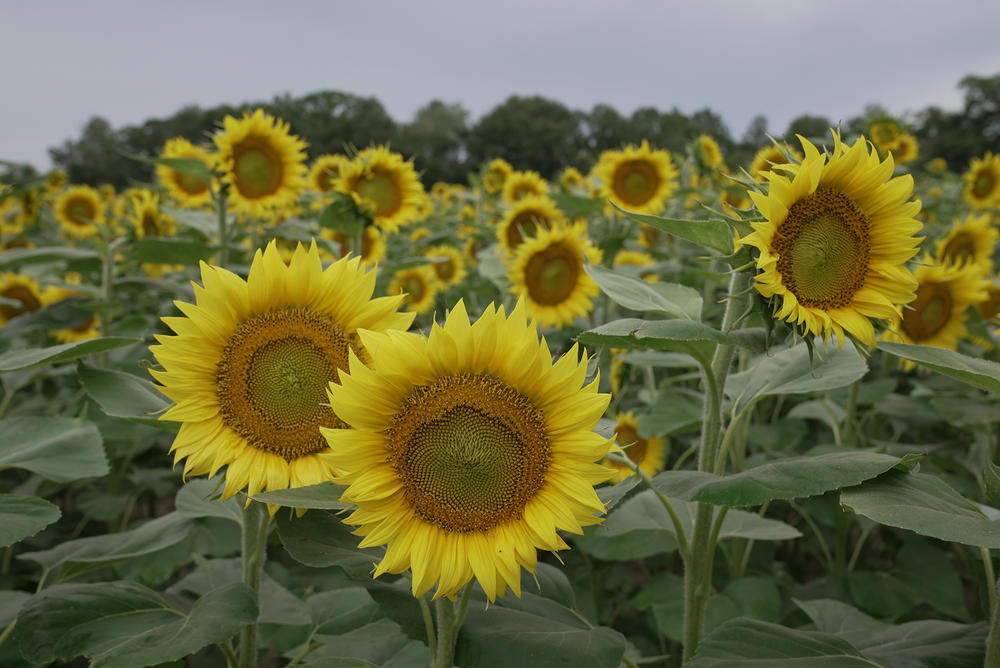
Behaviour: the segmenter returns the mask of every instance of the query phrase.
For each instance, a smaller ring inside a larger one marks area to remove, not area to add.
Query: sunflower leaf
[[[25,469],[56,482],[68,482],[84,478],[102,476],[108,473],[109,469],[101,435],[94,424],[63,417],[13,417],[0,420],[0,431],[4,436],[4,446],[0,451],[0,470],[7,468],[18,468]]]
[[[150,381],[132,374],[110,369],[102,369],[80,363],[76,373],[86,393],[95,401],[107,415],[168,429],[174,429],[173,423],[158,420],[156,415],[169,407],[170,403],[156,390],[156,386]]]
[[[242,583],[223,586],[199,598],[189,611],[180,610],[155,591],[135,582],[106,582],[102,583],[58,585],[44,590],[27,601],[18,618],[16,635],[22,654],[32,663],[46,663],[61,659],[68,660],[80,655],[87,656],[94,668],[129,668],[133,666],[158,664],[183,658],[207,645],[225,641],[247,624],[255,622],[258,615],[257,597],[251,589]]]
[[[301,487],[273,490],[256,494],[252,498],[260,502],[296,508],[320,509],[329,510],[340,510],[352,508],[352,504],[340,501],[341,494],[345,488],[330,482],[325,482],[319,484]]]
[[[122,347],[143,343],[140,339],[121,337],[102,337],[84,341],[68,343],[44,348],[25,348],[6,351],[0,355],[0,373],[22,370],[44,365],[55,364],[68,361]]]
[[[180,239],[143,238],[136,243],[133,250],[133,257],[136,261],[149,263],[166,264],[197,265],[201,261],[206,261],[217,251],[216,247],[199,241],[191,241]]]
[[[373,563],[382,557],[383,550],[374,548],[362,550],[358,549],[359,538],[353,535],[336,514],[321,510],[311,510],[301,517],[292,517],[290,512],[277,513],[277,529],[279,537],[290,555],[304,565],[321,568],[335,565],[341,567],[352,577],[360,579],[370,577]]]
[[[701,319],[703,301],[700,292],[687,286],[670,283],[651,283],[641,279],[630,277],[597,265],[590,264],[585,266],[585,270],[607,296],[623,307],[637,311],[657,311],[677,317],[697,321]]]
[[[4,251],[0,256],[0,267],[65,260],[100,260],[100,255],[97,251],[83,248],[61,247],[40,247],[38,248],[16,248]]]
[[[658,229],[690,242],[718,252],[724,255],[729,255],[733,253],[733,231],[728,223],[720,219],[698,220],[691,220],[667,218],[652,215],[632,213],[623,209],[612,202],[612,206],[632,220]]]
[[[20,496],[8,494],[0,494],[0,547],[5,547],[33,535],[60,518],[61,512],[59,508],[41,498]]]
[[[973,386],[1000,395],[1000,364],[989,360],[974,358],[957,352],[930,346],[889,342],[879,342],[878,347],[887,352],[929,368]]]

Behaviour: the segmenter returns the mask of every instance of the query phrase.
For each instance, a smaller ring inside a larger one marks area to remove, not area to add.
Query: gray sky
[[[309,0],[294,2],[172,0],[165,2],[110,0],[23,2],[0,0],[0,158],[49,167],[47,148],[78,136],[86,120],[98,114],[117,126],[169,115],[188,103],[210,106],[332,89],[378,98],[396,120],[405,121],[432,98],[461,103],[475,119],[512,94],[542,94],[577,110],[606,102],[626,114],[643,105],[689,112],[708,106],[724,118],[733,136],[739,139],[753,115],[765,114],[771,131],[781,133],[793,117],[806,112],[842,121],[861,112],[865,104],[878,101],[897,114],[935,105],[956,109],[962,100],[955,84],[964,74],[993,75],[1000,71],[1000,2],[841,0],[835,4],[809,0],[759,0],[680,2],[641,0],[574,1],[506,0],[489,2],[418,0],[353,1]]]

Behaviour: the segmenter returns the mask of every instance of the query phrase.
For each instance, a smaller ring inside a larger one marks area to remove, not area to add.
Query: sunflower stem
[[[705,611],[711,588],[711,578],[715,546],[713,539],[714,505],[702,502],[698,505],[688,553],[684,561],[684,642],[683,653],[685,661],[693,656],[702,637]],[[718,456],[722,426],[722,392],[735,352],[735,345],[720,345],[716,347],[711,363],[702,365],[706,389],[698,461],[698,471],[714,473]],[[727,332],[733,328],[750,297],[747,289],[750,283],[750,274],[746,272],[734,272],[730,277],[727,300],[721,330]]]
[[[425,596],[421,596],[416,598],[420,607],[423,619],[432,661],[436,661],[436,646],[437,648],[435,629],[433,618],[430,608]]]
[[[228,264],[229,256],[229,238],[227,226],[227,189],[224,185],[219,191],[217,201],[217,208],[219,239],[219,247],[217,257],[216,266],[224,267]]]
[[[861,380],[859,379],[851,385],[844,425],[841,431],[841,440],[849,445],[853,445],[851,442],[854,438],[855,425],[857,421],[857,409],[859,390]]]
[[[251,501],[244,509],[242,519],[242,562],[243,582],[257,594],[259,588],[263,564],[266,557],[266,548],[270,518],[264,505],[260,503]],[[257,664],[257,625],[256,621],[241,629],[239,645],[239,668],[255,668]]]
[[[456,616],[455,604],[443,596],[436,601],[437,621],[437,640],[433,668],[452,668],[454,659],[455,643],[457,639]]]

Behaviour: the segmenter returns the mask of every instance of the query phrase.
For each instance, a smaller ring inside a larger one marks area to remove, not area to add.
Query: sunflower
[[[987,284],[987,296],[976,305],[983,320],[988,321],[994,319],[1000,311],[1000,287],[995,278]]]
[[[59,195],[54,204],[54,215],[64,233],[72,238],[84,238],[97,235],[99,231],[98,225],[104,223],[103,203],[98,192],[89,186],[75,186],[69,188]]]
[[[419,226],[411,231],[408,238],[411,243],[417,243],[432,236],[432,233],[430,229],[424,226]]]
[[[375,226],[369,225],[364,228],[362,236],[360,259],[363,267],[373,267],[384,259],[387,253],[386,245],[382,234]],[[353,239],[342,232],[323,227],[320,231],[320,237],[339,243],[340,251],[339,257],[346,257],[352,250]]]
[[[400,154],[392,152],[382,145],[360,151],[355,159],[344,167],[338,187],[353,197],[358,203],[372,210],[375,223],[385,232],[395,232],[402,226],[421,219],[427,215],[425,209],[433,210],[432,204],[426,195],[412,163],[404,160]]]
[[[639,268],[651,266],[655,264],[654,258],[648,253],[640,251],[634,251],[625,249],[621,249],[615,254],[612,265],[614,268],[627,267],[634,267]],[[648,282],[659,282],[659,276],[655,273],[650,271],[641,273],[641,277]]]
[[[899,136],[896,147],[891,150],[895,164],[903,164],[911,162],[917,158],[919,154],[919,144],[916,138],[912,135],[908,133],[904,133]]]
[[[45,178],[44,187],[47,193],[52,194],[60,191],[67,187],[68,183],[68,177],[66,172],[60,169],[56,169],[48,173]]]
[[[50,301],[48,292],[42,290],[34,279],[17,273],[2,273],[0,277],[0,297],[4,300],[11,300],[12,303],[0,302],[0,325],[4,325],[12,319],[25,313],[34,312],[47,305]]]
[[[984,264],[987,274],[992,270],[992,258],[1000,233],[991,222],[989,214],[970,214],[964,220],[954,219],[952,229],[946,237],[936,242],[935,248],[937,261],[941,263],[962,265],[968,263]]]
[[[927,165],[928,169],[935,172],[945,172],[947,169],[947,162],[944,158],[940,157],[934,157]]]
[[[218,151],[218,164],[223,173],[222,180],[231,186],[229,194],[232,211],[255,218],[263,218],[272,214],[274,210],[287,207],[294,203],[304,184],[306,143],[291,133],[288,124],[257,108],[253,113],[238,119],[228,115],[224,118],[222,131],[215,134],[213,139]]]
[[[133,226],[137,238],[150,237],[169,237],[174,235],[176,231],[176,224],[173,218],[159,209],[159,196],[151,191],[140,189],[131,196],[131,215],[129,219]]]
[[[921,202],[908,200],[914,183],[909,175],[892,178],[893,158],[881,161],[862,136],[849,148],[835,131],[832,155],[821,154],[811,142],[800,137],[805,155],[802,164],[789,167],[794,179],[771,171],[769,193],[748,192],[766,221],[750,223],[754,231],[740,241],[761,251],[757,261],[756,289],[765,297],[781,297],[776,315],[825,338],[835,332],[841,346],[846,332],[867,345],[875,345],[875,331],[869,318],[893,319],[901,315],[900,307],[913,299],[917,283],[904,263],[916,254],[921,239],[913,237],[923,226],[916,218]]]
[[[395,312],[401,301],[399,297],[371,299],[376,275],[362,271],[358,259],[342,259],[323,269],[315,242],[307,249],[299,245],[287,266],[281,259],[274,241],[263,251],[257,250],[246,281],[225,269],[201,264],[203,286],[195,286],[196,304],[175,302],[185,316],[162,319],[177,336],[156,336],[159,343],[150,349],[164,370],[152,371],[161,391],[175,403],[160,419],[182,422],[172,448],[176,463],[184,459],[184,475],[213,475],[227,465],[223,499],[245,488],[250,496],[260,491],[317,484],[330,478],[330,467],[316,455],[328,448],[318,428],[345,426],[325,405],[327,384],[337,380],[338,369],[347,369],[349,353],[366,360],[368,354],[358,340],[358,330],[407,329],[413,316]]]
[[[482,179],[484,189],[490,194],[495,194],[502,191],[507,179],[514,171],[512,166],[503,159],[498,158],[491,161],[484,172]]]
[[[308,186],[317,192],[326,193],[334,189],[335,183],[342,173],[349,160],[344,154],[325,154],[316,158],[309,172],[308,179]]]
[[[902,133],[898,125],[895,121],[890,119],[872,123],[869,127],[868,135],[875,146],[880,153],[885,153],[897,149]]]
[[[766,181],[766,173],[770,172],[775,165],[783,165],[789,163],[789,155],[793,161],[802,161],[802,155],[794,149],[783,144],[773,144],[764,147],[757,151],[752,160],[749,170],[750,175],[759,181]]]
[[[404,305],[410,313],[421,314],[430,310],[433,306],[440,287],[433,269],[427,265],[421,265],[400,270],[395,273],[388,287],[388,295],[404,295]]]
[[[657,437],[646,438],[639,435],[637,430],[638,426],[634,413],[630,412],[620,413],[616,416],[615,440],[632,462],[636,464],[640,470],[652,477],[663,469],[667,452],[665,439]],[[633,470],[626,465],[605,459],[603,464],[614,471],[614,477],[610,479],[611,484],[616,484],[635,474]]]
[[[460,300],[442,326],[434,325],[429,336],[360,334],[373,353],[374,372],[352,357],[350,374],[341,376],[341,385],[330,385],[330,404],[352,429],[324,429],[332,451],[324,456],[347,487],[341,499],[359,506],[344,522],[357,525],[362,548],[384,544],[388,547],[373,576],[411,570],[412,593],[420,597],[436,584],[435,597],[454,597],[474,576],[492,602],[510,589],[520,597],[520,568],[535,571],[538,549],[553,551],[569,548],[557,531],[582,532],[582,527],[598,523],[604,507],[592,487],[609,478],[608,470],[596,463],[609,451],[610,443],[592,430],[611,398],[597,392],[598,380],[586,383],[587,359],[579,360],[576,345],[554,364],[547,344],[527,320],[525,303],[519,301],[509,316],[490,305],[473,325]]]
[[[670,154],[667,150],[651,150],[647,141],[643,140],[638,149],[631,144],[621,151],[604,151],[593,170],[593,175],[601,181],[599,196],[607,199],[627,210],[635,213],[654,214],[662,212],[666,201],[673,193],[677,185],[678,173],[672,162]]]
[[[924,256],[922,263],[914,272],[918,285],[915,298],[900,316],[893,318],[888,329],[882,336],[882,340],[932,346],[956,351],[958,341],[967,335],[966,323],[969,307],[978,305],[989,298],[989,282],[981,265],[971,263],[960,266],[936,264],[930,256]],[[903,359],[905,369],[912,369],[914,364]]]
[[[453,246],[445,245],[439,245],[424,249],[424,256],[430,259],[447,258],[443,261],[432,262],[431,266],[442,289],[461,284],[467,273],[462,251]]]
[[[548,229],[540,229],[536,237],[526,240],[508,263],[508,270],[513,286],[511,292],[523,296],[530,316],[544,326],[559,326],[571,324],[576,316],[586,316],[593,310],[593,299],[599,292],[598,286],[584,270],[584,262],[600,263],[602,253],[588,240],[585,223],[578,222],[570,226],[561,225]]]
[[[588,184],[586,179],[580,171],[575,167],[570,166],[564,169],[561,174],[559,180],[561,186],[567,192],[577,194],[586,193],[588,189]]]
[[[1000,155],[995,156],[989,151],[981,158],[972,159],[969,170],[962,176],[965,181],[963,197],[973,208],[990,208],[1000,204]]]
[[[558,224],[562,224],[567,222],[566,216],[549,197],[528,196],[522,199],[513,205],[510,210],[506,213],[498,226],[496,232],[500,247],[506,253],[513,253],[523,243],[524,239],[535,235],[540,228],[548,229]]]
[[[200,178],[183,173],[166,165],[156,164],[156,171],[159,182],[166,188],[168,192],[181,206],[191,208],[199,208],[211,202],[211,195],[210,184]],[[198,159],[210,168],[214,168],[216,164],[216,157],[205,148],[193,144],[183,137],[176,137],[166,141],[160,157],[165,158]]]
[[[503,186],[502,197],[503,201],[509,204],[513,204],[527,197],[545,197],[548,193],[548,183],[536,171],[514,171],[507,178]]]
[[[722,165],[723,158],[720,146],[712,137],[706,134],[702,134],[697,137],[695,146],[696,150],[695,152],[699,162],[707,169],[714,169]]]
[[[63,343],[69,343],[88,340],[100,337],[100,318],[95,312],[85,317],[69,326],[58,330],[53,330],[49,332],[53,337]],[[84,293],[78,290],[62,287],[55,287],[48,290],[47,305],[73,298],[84,297]],[[78,274],[67,274],[65,278],[66,283],[73,285],[79,285],[81,280]]]

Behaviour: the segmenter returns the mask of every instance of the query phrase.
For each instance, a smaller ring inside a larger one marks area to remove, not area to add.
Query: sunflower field
[[[0,185],[0,666],[404,668],[726,666],[915,668],[1000,666],[996,557],[1000,552],[998,280],[993,264],[999,235],[1000,157],[986,153],[964,166],[925,157],[898,121],[880,116],[856,136],[840,131],[761,146],[751,163],[732,164],[708,134],[673,152],[644,141],[604,152],[588,174],[569,166],[551,180],[497,157],[460,183],[424,183],[410,158],[382,144],[314,157],[289,123],[258,109],[224,117],[206,143],[171,138],[155,160],[156,182],[119,190],[69,183],[63,172]]]

